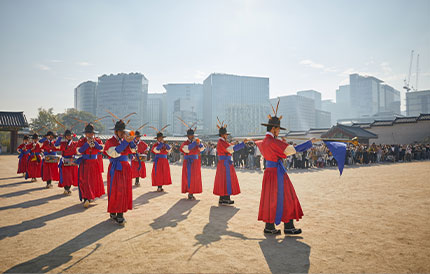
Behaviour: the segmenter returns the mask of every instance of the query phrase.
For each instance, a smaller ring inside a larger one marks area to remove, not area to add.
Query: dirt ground
[[[430,162],[400,163],[346,168],[340,178],[337,169],[314,169],[302,172],[294,171],[289,173],[306,216],[295,225],[304,230],[300,236],[263,236],[263,223],[257,221],[262,176],[261,172],[237,171],[242,193],[234,197],[235,207],[218,206],[217,197],[212,194],[215,169],[206,168],[202,170],[203,194],[197,196],[197,201],[187,201],[180,191],[181,166],[171,165],[173,185],[165,187],[167,193],[157,193],[150,183],[150,178],[143,179],[141,187],[133,189],[134,209],[126,213],[127,225],[122,228],[108,220],[106,196],[96,201],[95,205],[86,210],[79,202],[77,188],[73,189],[72,196],[65,197],[60,188],[45,189],[42,181],[31,183],[16,175],[17,156],[0,156],[0,210],[2,223],[0,229],[0,272],[141,273],[219,273],[352,272],[430,272]],[[147,174],[151,173],[152,164],[147,164]]]

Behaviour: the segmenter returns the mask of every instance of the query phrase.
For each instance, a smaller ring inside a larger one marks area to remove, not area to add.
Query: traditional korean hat
[[[35,133],[32,135],[32,139],[38,139],[38,135],[39,134]]]
[[[67,136],[74,135],[72,131],[72,130],[75,126],[81,122],[87,124],[87,122],[83,121],[80,120],[72,117],[72,119],[78,120],[77,122],[72,125],[69,129],[63,124],[58,121],[54,116],[53,119],[55,123],[56,123],[65,130],[64,134],[62,135]],[[105,118],[104,116],[102,119]],[[96,121],[98,121],[97,119]]]
[[[56,136],[53,131],[48,131],[45,135],[45,136],[49,136],[56,137]]]
[[[227,124],[224,124],[224,120],[223,122],[220,121],[218,117],[217,118],[217,127],[219,130],[219,136],[226,134],[230,135],[230,134],[227,130]]]
[[[161,137],[165,138],[164,137],[166,136],[163,135],[163,131],[170,125],[166,125],[162,128],[160,129],[162,130],[158,130],[156,127],[150,126],[149,127],[153,129],[157,132],[156,137],[153,139],[157,139]]]
[[[147,127],[148,122],[146,123],[145,123],[139,127],[140,128],[135,129],[131,127],[134,130],[130,133],[133,134],[134,134],[135,137],[140,137],[142,136],[140,131],[139,130],[143,129],[146,125]]]
[[[280,122],[283,117],[282,118],[282,114],[278,119],[277,114],[277,113],[279,105],[280,100],[278,97],[278,102],[276,107],[276,111],[273,106],[274,105],[271,105],[274,115],[275,116],[268,115],[269,120],[268,123],[263,123],[260,125],[265,126],[279,127],[282,130],[286,130],[286,129],[280,126]]]
[[[130,118],[127,122],[124,122],[124,118],[125,119],[132,115],[136,114],[136,112],[133,112],[128,114],[122,118],[119,118],[119,117],[108,110],[106,110],[114,119],[112,119],[113,122],[115,126],[110,130],[121,131],[129,131],[125,129],[126,125],[128,125],[131,120]]]
[[[178,119],[184,124],[187,129],[188,127],[187,131],[187,135],[185,136],[196,136],[195,132],[197,128],[198,127],[194,127],[196,124],[196,122],[194,123],[190,126],[180,117],[177,116]]]
[[[95,133],[93,134],[97,133],[99,133],[94,130],[94,125],[93,127],[92,123],[88,123],[85,127],[83,134],[84,133]]]
[[[27,136],[26,134],[23,138],[23,140],[28,140],[29,138],[28,134]]]

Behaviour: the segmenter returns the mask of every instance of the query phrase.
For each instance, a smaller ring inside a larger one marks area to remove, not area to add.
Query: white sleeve
[[[204,151],[205,150],[205,146],[204,145],[200,148],[200,152]]]
[[[184,145],[182,148],[182,149],[185,153],[189,153],[189,150],[188,145]]]
[[[231,155],[234,151],[234,145],[232,145],[226,148],[228,149],[226,149]]]
[[[115,150],[117,148],[115,147],[110,147],[106,152],[108,155],[109,156],[113,158],[117,158],[121,156],[122,155]]]
[[[292,155],[296,153],[296,151],[294,147],[295,146],[290,145],[284,150],[284,154],[287,156],[288,156]]]

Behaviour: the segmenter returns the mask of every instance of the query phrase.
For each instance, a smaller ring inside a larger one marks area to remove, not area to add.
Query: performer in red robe
[[[234,145],[226,141],[229,134],[226,128],[228,126],[221,123],[218,125],[219,131],[219,135],[220,137],[218,141],[217,146],[218,161],[214,185],[213,194],[220,196],[219,201],[220,205],[228,204],[226,205],[234,204],[234,201],[230,199],[230,195],[237,195],[240,193],[240,189],[239,184],[232,160],[232,152],[240,150],[245,148],[245,143],[247,140],[238,144]]]
[[[59,169],[59,182],[58,187],[64,187],[64,195],[71,195],[71,186],[78,186],[78,167],[75,162],[75,157],[77,153],[77,148],[78,142],[73,140],[72,133],[68,128],[64,133],[64,141],[60,135],[55,144],[57,150],[62,152],[62,157],[58,165]]]
[[[79,199],[84,201],[84,207],[88,208],[91,202],[96,198],[100,197],[105,194],[105,191],[99,163],[97,158],[98,152],[103,149],[102,142],[99,138],[95,138],[94,126],[91,123],[86,125],[84,132],[86,137],[80,139],[77,145],[78,151],[83,155],[75,161],[79,164],[78,173]]]
[[[188,128],[187,133],[188,140],[182,143],[180,150],[184,155],[183,165],[182,172],[182,193],[188,193],[188,200],[195,200],[194,193],[202,193],[201,164],[201,159],[200,154],[205,148],[201,143],[199,139],[194,138],[195,129]]]
[[[152,147],[151,151],[155,154],[154,159],[153,167],[151,175],[152,179],[152,186],[157,186],[157,192],[164,192],[163,185],[168,185],[172,184],[170,172],[170,168],[167,156],[170,152],[171,148],[164,140],[162,130],[158,132],[156,137],[157,141]],[[162,129],[164,129],[168,126],[166,126]]]
[[[120,225],[124,225],[125,221],[123,214],[124,213],[132,209],[132,171],[128,159],[129,161],[128,155],[135,153],[136,145],[133,139],[136,137],[128,135],[128,134],[125,130],[125,123],[121,120],[116,122],[114,129],[115,135],[108,140],[105,145],[104,151],[108,156],[110,161],[107,178],[108,203],[108,207],[107,211],[110,213],[110,217]]]
[[[23,138],[23,142],[22,144],[18,146],[17,151],[19,154],[18,158],[19,158],[18,168],[17,173],[18,174],[22,173],[24,178],[25,176],[25,175],[27,167],[27,161],[30,151],[31,150],[26,149],[26,147],[29,141],[29,138],[26,134]]]
[[[286,130],[280,126],[280,121],[282,117],[276,117],[277,109],[274,117],[269,115],[269,122],[262,125],[267,127],[267,132],[263,141],[257,141],[256,143],[266,162],[266,168],[264,172],[258,219],[266,223],[264,233],[273,234],[279,234],[282,232],[274,227],[284,221],[284,234],[300,234],[302,229],[296,229],[293,222],[294,219],[298,220],[302,218],[303,212],[299,201],[297,197],[293,186],[287,174],[283,164],[283,159],[292,154],[310,149],[315,139],[312,139],[298,146],[294,147],[290,145],[284,140],[277,139],[280,130]]]
[[[134,142],[136,145],[136,154],[134,154],[131,163],[132,174],[132,178],[135,178],[135,184],[136,186],[140,186],[139,178],[146,178],[146,168],[144,159],[145,159],[149,150],[148,146],[144,141],[140,140],[141,135],[139,131],[136,131],[134,137],[135,135],[135,139]]]
[[[41,144],[41,148],[43,152],[44,158],[42,161],[42,180],[47,183],[46,188],[52,188],[51,181],[59,181],[58,160],[57,162],[58,157],[56,155],[56,150],[53,139],[56,137],[52,131],[48,131],[44,138],[40,139],[39,142]],[[53,162],[48,162],[47,157],[53,159]]]
[[[32,183],[38,180],[35,178],[40,178],[41,176],[41,150],[40,146],[38,142],[38,134],[34,133],[32,136],[32,141],[30,142],[26,145],[26,149],[30,151],[30,153],[27,160],[27,171],[25,179],[30,178],[31,178]]]

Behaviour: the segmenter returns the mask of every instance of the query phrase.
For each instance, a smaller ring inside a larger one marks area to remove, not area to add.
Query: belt
[[[113,179],[115,172],[115,170],[119,170],[120,171],[122,170],[122,166],[121,162],[128,162],[128,156],[126,155],[122,155],[116,158],[110,158],[109,160],[111,164],[111,167],[109,172],[110,174],[110,184],[108,196],[108,199],[110,199],[112,188]]]
[[[82,200],[82,194],[80,188],[80,177],[81,171],[80,173],[81,168],[85,168],[80,164],[84,161],[82,160],[96,160],[97,158],[97,154],[83,154],[82,156],[75,160],[75,163],[79,165],[78,170],[78,182],[79,198],[81,202]]]
[[[193,161],[199,159],[198,155],[184,155],[184,159],[187,160],[187,175],[188,185],[188,189],[190,189],[191,173],[191,168]]]
[[[157,154],[155,155],[154,164],[155,173],[156,175],[157,167],[158,159],[161,158],[167,159],[167,155],[165,154]]]
[[[63,181],[63,169],[62,171],[63,163],[63,158],[71,158],[74,156],[72,155],[70,156],[62,156],[58,165],[60,178],[60,183],[64,182]]]
[[[232,157],[230,156],[224,155],[220,155],[219,158],[219,160],[224,160],[224,164],[226,171],[227,190],[227,192],[230,196],[232,193],[231,181],[230,166],[231,166],[233,162],[232,161]]]
[[[284,190],[284,175],[286,172],[283,163],[281,159],[277,160],[279,161],[270,161],[266,160],[266,168],[277,168],[277,204],[276,208],[275,225],[279,225],[282,219],[283,214]]]

